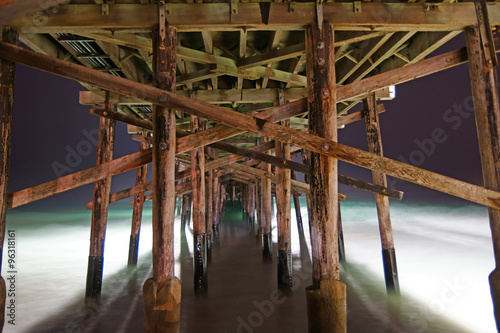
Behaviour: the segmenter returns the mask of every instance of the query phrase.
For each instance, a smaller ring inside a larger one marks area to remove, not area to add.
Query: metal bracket
[[[493,37],[487,9],[487,5],[485,0],[474,1],[474,2],[480,37],[483,49],[483,53],[485,62],[487,69],[491,69],[498,65]]]
[[[238,14],[238,0],[231,0],[230,3],[230,12],[231,16],[233,14]]]
[[[164,3],[165,9],[166,16],[167,15],[172,15],[173,9],[173,4],[171,3],[166,3],[165,5]]]
[[[104,4],[104,2],[101,6],[101,15],[105,16],[109,15],[109,4]]]
[[[354,1],[353,4],[353,12],[356,13],[361,13],[362,9],[361,8],[361,1]]]
[[[284,91],[283,88],[280,88],[279,90],[278,97],[279,105],[284,105],[285,103]]]

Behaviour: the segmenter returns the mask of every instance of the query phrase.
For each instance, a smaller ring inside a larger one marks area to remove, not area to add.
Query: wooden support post
[[[256,187],[256,194],[255,192],[256,197],[255,200],[256,200],[257,222],[257,228],[256,239],[257,243],[262,243],[262,222],[263,218],[262,213],[262,178],[258,179],[257,178]]]
[[[180,329],[181,284],[179,279],[175,277],[174,272],[175,259],[174,254],[175,185],[175,161],[176,133],[175,110],[155,105],[153,109],[153,218],[153,277],[146,281],[143,288],[143,292],[146,333],[178,333]],[[175,91],[177,35],[176,28],[165,25],[165,7],[159,4],[159,27],[153,28],[153,58],[154,80],[157,87],[171,92]]]
[[[128,266],[136,266],[137,264],[138,256],[139,238],[142,219],[143,206],[144,202],[144,191],[141,191],[134,196],[132,223],[130,239],[128,261]],[[146,184],[147,164],[137,168],[136,175],[136,186],[140,186]],[[149,148],[149,145],[141,141],[140,146],[140,151],[145,150]],[[145,136],[145,133],[142,135]]]
[[[219,228],[221,203],[221,186],[219,181],[220,179],[219,174],[219,170],[215,168],[214,172],[213,187],[214,195],[213,199],[214,201],[213,210],[214,208],[213,217],[213,225],[212,230],[214,243],[216,246],[220,245],[219,233],[218,232]]]
[[[204,147],[191,150],[191,175],[192,193],[193,211],[192,215],[193,223],[193,235],[194,251],[193,256],[194,286],[195,294],[201,295],[206,293],[207,289],[207,255],[206,230],[205,173],[205,160]],[[195,133],[203,129],[201,119],[195,116],[191,116],[191,132]]]
[[[388,197],[379,194],[375,194],[375,198],[378,216],[380,237],[381,237],[383,262],[386,287],[388,293],[392,293],[399,294],[399,285],[395,252],[390,213],[389,202]],[[379,156],[383,156],[383,152],[379,121],[375,94],[371,93],[368,98],[364,100],[364,109],[363,111],[365,120],[369,151]],[[387,187],[386,175],[378,171],[372,171],[373,184]]]
[[[185,227],[186,223],[186,218],[188,211],[188,207],[187,209],[188,203],[188,195],[186,194],[182,196],[182,203],[181,222],[181,229]]]
[[[310,191],[311,203],[311,214],[310,219],[312,235],[313,283],[306,291],[309,329],[309,333],[340,332],[346,332],[346,286],[339,280],[340,272],[338,250],[338,172],[337,159],[311,152],[311,187]],[[309,111],[309,132],[332,141],[337,141],[336,90],[334,53],[334,33],[332,24],[325,22],[320,29],[314,22],[308,26],[306,32],[306,43]]]
[[[261,180],[262,184],[261,191],[262,219],[262,242],[263,258],[264,262],[272,262],[272,235],[271,231],[272,213],[272,182],[271,178],[265,177]],[[267,172],[271,173],[271,164],[267,163],[262,163],[262,169]]]
[[[340,200],[338,200],[338,238],[339,258],[340,262],[346,262],[345,248],[344,243],[343,231],[342,222]]]
[[[256,181],[252,181],[249,188],[249,209],[248,213],[249,219],[249,231],[252,235],[253,234],[255,225],[255,214],[256,206],[255,208],[256,202],[255,198],[256,196]]]
[[[211,263],[212,255],[212,248],[213,240],[212,236],[213,234],[212,230],[214,221],[213,218],[214,214],[213,213],[214,209],[213,208],[213,196],[214,198],[213,191],[213,169],[207,172],[205,179],[206,183],[206,232],[207,254],[207,263]]]
[[[296,218],[298,231],[300,240],[301,240],[301,247],[302,247],[302,238],[304,237],[304,233],[302,217],[300,203],[299,193],[295,191],[292,191],[292,194],[294,203]],[[296,180],[296,176],[294,171],[291,171],[291,178],[292,180]],[[301,248],[301,252],[302,252],[302,248]]]
[[[11,148],[13,110],[15,69],[15,63],[2,58],[0,58],[0,137],[1,139],[0,143],[1,147],[0,152],[0,268],[2,267],[3,247],[5,234],[8,190]],[[0,332],[3,328],[5,315],[6,290],[4,278],[0,277]],[[2,41],[13,44],[17,44],[18,39],[18,35],[16,31],[8,27],[2,27],[1,34]]]
[[[484,58],[484,50],[482,46],[478,26],[465,28],[465,33],[469,63],[469,69],[476,122],[482,167],[484,186],[489,189],[499,191],[500,187],[500,112],[498,90],[498,83],[496,67],[488,70]],[[491,293],[493,301],[497,330],[500,330],[500,215],[500,210],[488,207],[495,260],[496,265],[489,278]]]
[[[94,183],[94,191],[92,215],[91,226],[90,245],[85,297],[86,301],[99,302],[101,293],[103,270],[103,259],[105,237],[111,184],[111,176],[100,180]],[[115,121],[101,116],[99,124],[99,129],[96,166],[112,160],[113,156],[115,129]]]
[[[232,190],[231,195],[231,204],[234,209],[235,206],[236,194],[236,190],[234,185],[232,185],[231,190]]]
[[[292,269],[291,246],[291,170],[286,168],[276,167],[276,193],[277,215],[278,237],[278,253],[277,257],[278,265],[278,287],[289,292],[292,287]],[[275,149],[276,157],[283,159],[290,160],[290,145],[276,141]],[[280,91],[279,98],[279,104],[284,105],[284,97],[282,91]],[[290,120],[280,122],[282,126],[290,127]]]

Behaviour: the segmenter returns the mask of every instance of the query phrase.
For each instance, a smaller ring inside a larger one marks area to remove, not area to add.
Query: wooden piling
[[[143,292],[145,319],[145,333],[178,333],[180,329],[180,315],[181,287],[180,280],[174,276],[174,266],[175,262],[174,251],[175,187],[175,150],[176,136],[175,131],[176,123],[174,110],[154,105],[153,110],[153,226],[153,277],[146,281],[143,288]],[[176,28],[165,25],[165,9],[161,4],[159,13],[160,21],[159,27],[153,30],[153,57],[154,79],[156,86],[164,90],[175,91],[177,35]]]
[[[129,249],[128,266],[136,266],[138,258],[139,238],[142,219],[143,206],[144,202],[144,191],[141,191],[134,196],[132,222]],[[136,175],[136,186],[140,186],[146,184],[147,164],[137,168]],[[140,142],[140,150],[145,150],[149,148],[149,145],[143,142]],[[142,134],[145,136],[145,133]]]
[[[498,89],[497,68],[488,66],[484,59],[484,50],[481,43],[481,36],[477,25],[465,29],[465,33],[469,63],[469,68],[475,117],[481,160],[484,186],[489,189],[499,191],[500,187],[500,111]],[[489,280],[497,328],[500,332],[500,216],[500,210],[488,208],[493,244],[493,249],[495,260],[495,268],[489,276]]]
[[[340,262],[346,262],[346,258],[344,242],[343,231],[342,221],[341,212],[340,200],[338,200],[338,240],[339,258]]]
[[[207,263],[211,263],[212,255],[212,248],[213,240],[212,236],[213,234],[212,230],[213,226],[213,215],[214,217],[213,210],[214,212],[213,205],[213,170],[211,170],[206,173],[205,182],[206,180],[206,231],[207,253]]]
[[[219,237],[218,230],[220,220],[221,194],[221,186],[219,181],[220,179],[219,174],[220,170],[216,169],[214,171],[214,183],[213,187],[214,195],[214,223],[212,227],[212,236],[214,241],[214,245],[217,246],[219,245]]]
[[[193,256],[194,286],[195,294],[205,294],[207,290],[207,252],[206,225],[205,170],[205,159],[204,148],[200,147],[191,151],[191,162],[192,206],[193,211],[192,215],[193,229],[193,237],[194,251]],[[202,130],[201,119],[195,116],[190,116],[192,134]]]
[[[104,244],[106,231],[109,200],[111,185],[111,177],[107,177],[94,183],[94,191],[92,215],[91,225],[90,246],[89,254],[85,297],[87,302],[91,301],[99,303],[100,299],[102,285]],[[113,156],[115,129],[115,121],[104,117],[100,117],[96,165],[111,161]]]
[[[8,189],[10,167],[12,128],[14,93],[15,69],[15,63],[4,59],[0,58],[0,139],[0,143],[1,147],[0,152],[0,268],[2,267],[3,247],[5,235]],[[2,331],[5,317],[5,311],[6,291],[4,278],[0,276],[0,331]],[[8,43],[17,44],[18,38],[18,33],[10,27],[2,27],[1,36],[2,41]]]
[[[291,174],[290,169],[276,167],[276,191],[277,213],[278,239],[278,253],[277,257],[278,271],[278,285],[281,289],[289,291],[292,287],[292,269],[291,246]],[[290,145],[276,141],[276,157],[284,159],[290,160]],[[289,127],[290,123],[289,120],[281,122],[283,125]],[[284,104],[284,101],[280,102],[280,104]]]
[[[264,262],[272,262],[272,236],[271,232],[272,212],[272,183],[270,178],[265,177],[261,180],[262,184],[261,191],[262,219],[262,248],[263,258]],[[271,172],[271,164],[267,163],[262,163],[262,170],[263,170],[269,173]]]
[[[312,236],[313,284],[306,291],[309,329],[309,333],[340,332],[346,332],[346,287],[339,279],[340,275],[338,249],[338,228],[337,224],[338,212],[338,172],[336,159],[315,153],[311,153],[311,186],[310,191],[311,211],[310,220]],[[317,23],[313,23],[306,28],[306,42],[309,114],[309,133],[334,141],[337,139],[336,88],[334,50],[334,32],[332,23],[324,22],[319,30]],[[324,147],[326,151],[330,147]]]
[[[249,210],[248,214],[249,218],[249,231],[252,235],[254,233],[255,223],[255,214],[256,206],[255,208],[256,202],[255,198],[256,194],[256,182],[255,180],[251,182],[249,189]]]
[[[378,194],[374,194],[376,203],[378,217],[380,237],[381,238],[383,262],[386,288],[388,293],[399,294],[399,284],[394,243],[391,221],[389,203],[389,197]],[[369,151],[383,157],[383,152],[379,118],[377,111],[377,106],[375,94],[371,93],[368,98],[364,100],[364,107],[363,114],[365,121],[366,129]],[[387,183],[386,174],[372,170],[373,184],[387,187]]]

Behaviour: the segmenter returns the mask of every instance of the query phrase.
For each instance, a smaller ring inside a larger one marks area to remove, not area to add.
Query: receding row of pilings
[[[153,173],[153,276],[143,286],[146,332],[178,332],[180,324],[181,287],[174,271],[174,218],[176,199],[176,151],[175,114],[173,110],[155,104],[153,108],[153,126],[152,151]],[[340,281],[341,229],[338,201],[337,162],[336,158],[316,153],[302,154],[311,171],[307,176],[310,187],[308,198],[309,225],[311,237],[313,266],[313,285],[307,289],[309,332],[346,332],[346,302],[345,285]],[[469,66],[485,188],[500,191],[500,144],[499,140],[500,114],[496,69],[488,60],[484,36],[476,25],[465,29]],[[309,133],[333,141],[337,140],[336,88],[335,84],[333,26],[325,21],[320,28],[314,23],[307,27],[307,58],[309,117]],[[214,238],[226,198],[227,189],[217,174],[212,174],[212,194],[221,200],[211,200],[213,214],[210,229],[206,219],[207,196],[203,194],[206,175],[200,150],[191,154],[191,195],[182,198],[184,222],[192,214],[198,257],[194,265],[204,273],[208,247],[207,239]],[[8,188],[14,76],[14,63],[2,58],[0,62],[1,135],[0,166],[0,245],[3,247]],[[90,299],[98,299],[102,282],[103,253],[111,178],[95,181],[86,296]],[[164,9],[159,11],[160,25],[153,32],[153,65],[155,85],[165,91],[175,91],[176,29],[165,25]],[[264,260],[273,259],[270,223],[272,214],[271,201],[272,191],[270,178],[265,176],[245,190],[261,196],[260,200],[242,199],[250,217],[254,213],[252,205],[256,208],[258,225],[257,232],[262,238]],[[381,231],[385,274],[387,286],[397,291],[397,274],[388,207],[385,196],[376,199]],[[276,188],[278,207],[278,233],[285,239],[290,227],[289,202],[292,192],[285,182],[290,177],[288,171],[277,170],[282,188]],[[114,121],[101,117],[99,125],[98,153],[97,164],[103,164],[112,159],[114,136]],[[382,155],[380,136],[373,95],[365,101],[365,117],[369,147],[372,153]],[[134,200],[134,214],[128,261],[132,266],[137,259],[141,207],[145,194],[139,194]],[[286,287],[289,282],[289,244],[283,244],[278,236],[278,283]],[[489,208],[490,221],[496,265],[500,262],[500,214],[497,209]],[[496,268],[489,277],[497,322],[500,323],[500,271]],[[2,28],[2,41],[12,43],[17,41],[17,34],[6,28]],[[0,291],[1,309],[5,309],[5,282],[0,278]],[[373,172],[374,183],[385,185],[385,175]],[[195,274],[195,287],[204,287],[204,275]],[[280,156],[287,156],[287,146],[281,145],[276,149]],[[143,184],[145,170],[138,170],[137,184]],[[200,120],[193,116],[191,120],[193,128],[199,127]],[[264,163],[261,170],[270,173],[270,165]],[[231,188],[231,201],[235,201],[235,189]],[[323,146],[327,152],[331,147]]]

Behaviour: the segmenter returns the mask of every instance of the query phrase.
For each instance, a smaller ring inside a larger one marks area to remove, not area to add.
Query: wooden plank
[[[500,196],[498,192],[479,187],[393,160],[371,154],[362,150],[331,141],[326,140],[310,134],[290,129],[284,129],[278,125],[249,116],[174,94],[167,91],[134,82],[68,63],[0,42],[0,56],[4,58],[80,81],[84,81],[118,93],[141,97],[153,103],[173,108],[247,131],[262,135],[326,155],[338,158],[344,161],[367,168],[380,171],[389,175],[494,208],[500,208]],[[398,82],[402,82],[460,64],[467,60],[467,56],[463,50],[454,51],[399,69],[337,88],[337,96],[359,96],[367,93]],[[299,100],[293,103],[288,103],[283,107],[288,107],[295,103],[302,106],[303,100]]]
[[[109,162],[64,176],[57,179],[28,188],[9,194],[8,199],[8,209],[14,208],[57,194],[85,185],[89,184],[108,177],[133,169],[145,164],[151,163],[152,159],[152,155],[151,148],[147,150],[127,155]]]
[[[332,2],[323,4],[323,16],[325,21],[334,22],[336,30],[362,30],[369,31],[373,26],[377,31],[412,30],[441,31],[459,30],[476,23],[473,3],[434,4],[439,9],[429,13],[421,3],[363,3],[361,12],[353,12],[352,3],[336,3]],[[230,3],[210,3],[198,4],[176,3],[169,4],[169,10],[166,14],[166,20],[180,31],[220,30],[222,25],[227,30],[238,31],[243,25],[249,30],[272,30],[281,29],[285,26],[290,30],[304,29],[306,25],[316,20],[315,3],[296,3],[292,13],[287,3],[273,3],[269,4],[269,16],[267,22],[263,22],[261,11],[258,3],[240,3],[238,13],[230,13]],[[60,32],[77,33],[81,31],[98,33],[111,30],[126,30],[134,32],[151,32],[151,27],[157,23],[157,6],[137,4],[114,4],[108,15],[102,15],[100,5],[84,4],[59,5],[59,10],[54,16],[46,15],[9,20],[8,24],[23,32],[45,33]],[[500,14],[495,3],[489,3],[490,25],[500,25]]]
[[[258,103],[275,102],[279,89],[275,88],[267,88],[265,89],[244,89],[240,90],[236,89],[202,90],[193,91],[194,97],[198,100],[210,103],[220,103],[224,102],[231,103]],[[105,92],[99,91],[80,91],[80,104],[88,105],[93,104],[100,104],[104,103],[105,97]],[[145,104],[150,105],[150,103],[140,99],[112,93],[109,98],[109,102],[116,104],[125,104],[129,105],[138,104],[143,105]],[[307,88],[297,88],[284,89],[285,100],[292,101],[303,98],[307,95]],[[177,91],[177,94],[187,97],[191,96],[189,91]]]
[[[43,11],[47,15],[51,15],[57,13],[58,9],[58,5],[68,1],[66,0],[52,0],[48,1],[30,0],[5,0],[0,3],[0,25],[3,25],[7,22],[17,19],[21,19],[26,16],[33,14],[39,11]]]
[[[245,69],[263,65],[267,65],[269,63],[280,61],[300,56],[305,53],[305,43],[300,43],[277,50],[271,50],[266,53],[258,54],[244,59],[240,59],[237,63],[238,68]]]

